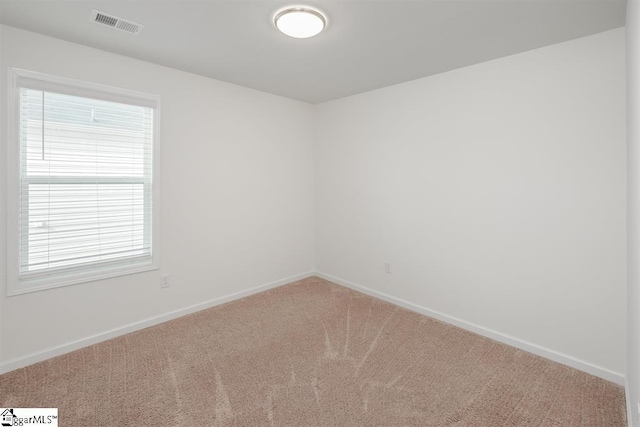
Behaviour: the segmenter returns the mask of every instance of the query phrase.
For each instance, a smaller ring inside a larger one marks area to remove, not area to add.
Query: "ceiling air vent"
[[[93,10],[91,16],[90,20],[94,22],[136,35],[140,33],[143,30],[144,26],[140,24],[125,20],[116,16],[111,15],[97,10]]]

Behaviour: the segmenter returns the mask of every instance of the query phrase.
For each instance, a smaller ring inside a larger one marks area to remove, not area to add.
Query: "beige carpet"
[[[207,310],[93,346],[0,376],[0,407],[59,407],[60,426],[340,426],[594,426],[613,427],[626,425],[624,389],[603,380],[352,291],[317,278],[312,278]]]

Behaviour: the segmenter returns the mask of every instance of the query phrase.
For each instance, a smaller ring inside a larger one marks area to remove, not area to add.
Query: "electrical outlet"
[[[171,275],[166,274],[161,276],[161,288],[168,288],[170,285],[170,280],[169,282],[170,276]]]
[[[384,267],[385,265],[385,271],[387,274],[391,274],[391,266],[389,262],[385,262]]]

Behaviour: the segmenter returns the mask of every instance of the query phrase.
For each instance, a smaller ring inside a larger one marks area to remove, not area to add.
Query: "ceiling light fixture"
[[[316,35],[323,31],[326,26],[326,17],[318,10],[308,7],[288,7],[278,12],[274,18],[274,23],[277,29],[288,36],[296,38],[308,38]]]

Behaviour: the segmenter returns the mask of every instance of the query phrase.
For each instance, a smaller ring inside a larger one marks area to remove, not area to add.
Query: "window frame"
[[[8,109],[6,178],[7,214],[6,228],[7,244],[7,296],[11,296],[132,274],[160,269],[160,97],[156,95],[79,80],[62,77],[16,68],[8,68]],[[20,134],[20,87],[120,103],[153,108],[152,172],[151,213],[151,257],[146,257],[142,260],[131,257],[112,262],[104,262],[97,265],[71,268],[66,271],[53,269],[41,274],[32,274],[23,279],[20,275],[20,183],[21,179]]]

